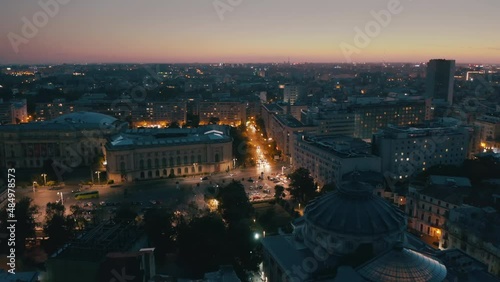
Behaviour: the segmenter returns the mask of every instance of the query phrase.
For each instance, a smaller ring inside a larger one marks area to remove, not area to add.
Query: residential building
[[[356,170],[377,172],[381,172],[381,158],[371,154],[371,146],[362,140],[347,136],[339,135],[318,135],[307,133],[294,133],[295,138],[294,151],[292,155],[294,168],[298,168],[302,167],[308,169],[311,175],[320,186],[327,184],[333,183],[339,186],[342,181],[342,177],[346,174]]]
[[[411,183],[409,187],[408,195],[406,199],[406,212],[408,215],[408,227],[419,233],[434,237],[434,242],[440,242],[440,248],[446,248],[446,241],[441,240],[442,235],[445,233],[446,229],[445,225],[450,211],[464,203],[464,199],[471,191],[472,187],[469,178],[445,176],[431,175],[427,183],[419,185],[416,183]]]
[[[237,126],[246,123],[246,103],[239,101],[223,100],[218,101],[202,101],[198,102],[197,107],[197,112],[200,118],[200,124],[209,124],[212,118],[218,118],[220,124],[226,125]]]
[[[289,161],[291,163],[293,163],[292,156],[294,141],[294,133],[308,131],[314,128],[309,126],[304,125],[299,121],[292,116],[284,114],[285,115],[274,115],[270,121],[270,126],[267,132],[268,136],[273,138],[276,143],[278,150],[281,150],[282,154],[282,159]]]
[[[424,99],[407,100],[403,99],[394,101],[382,100],[378,100],[368,103],[362,103],[358,102],[351,105],[352,110],[355,114],[355,120],[354,137],[365,139],[371,139],[374,133],[375,133],[382,128],[390,125],[401,126],[405,126],[422,123],[426,118],[426,104]]]
[[[284,85],[283,94],[283,102],[288,104],[293,105],[303,96],[304,92],[304,88],[302,86],[296,85],[286,84]]]
[[[4,102],[3,99],[0,99],[0,124],[14,124],[25,123],[29,122],[27,111],[27,103],[26,99],[16,100],[11,100],[7,102]]]
[[[349,109],[338,110],[327,108],[313,107],[302,111],[302,115],[301,122],[307,125],[315,126],[314,133],[318,135],[339,135],[354,136],[355,128],[355,113]]]
[[[494,209],[490,207],[485,208],[481,208],[464,205],[450,211],[449,218],[446,224],[447,228],[447,233],[443,236],[443,240],[447,239],[446,242],[448,248],[457,248],[485,264],[489,272],[500,278],[500,214]]]
[[[406,178],[426,170],[426,169],[436,165],[461,165],[467,157],[468,147],[470,134],[467,128],[443,122],[429,122],[424,124],[411,126],[391,126],[384,128],[374,135],[372,143],[374,154],[382,158],[382,170],[392,173],[393,177],[401,179]]]

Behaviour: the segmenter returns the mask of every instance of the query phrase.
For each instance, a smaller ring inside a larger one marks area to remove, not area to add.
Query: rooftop
[[[106,145],[108,150],[143,147],[168,146],[176,146],[189,144],[210,143],[229,142],[233,139],[229,135],[229,128],[222,126],[203,126],[205,127],[193,128],[167,128],[159,129],[155,128],[135,129],[131,129],[112,137]]]
[[[340,234],[359,236],[371,236],[387,234],[402,231],[406,225],[406,219],[404,213],[381,198],[373,195],[373,186],[366,183],[355,181],[344,182],[336,191],[328,193],[311,201],[307,206],[304,213],[304,217],[308,225],[311,224],[320,228],[328,232],[334,232]]]
[[[333,154],[341,158],[368,157],[377,157],[370,153],[371,151],[371,145],[365,142],[361,139],[343,135],[329,135],[317,136],[313,134],[303,134],[299,133],[298,137],[302,136],[302,140],[306,143],[313,146],[325,151],[325,153],[329,154]]]
[[[280,123],[285,125],[285,126],[293,128],[306,127],[306,126],[294,117],[292,115],[284,114],[275,115],[276,118]]]
[[[410,249],[401,248],[392,249],[361,266],[356,270],[359,274],[369,281],[392,282],[442,282],[446,277],[447,271],[445,266],[438,261],[434,259],[417,252]]]

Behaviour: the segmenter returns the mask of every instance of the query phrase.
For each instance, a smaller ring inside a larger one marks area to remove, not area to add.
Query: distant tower
[[[450,106],[453,102],[454,73],[455,71],[455,60],[434,59],[429,61],[427,66],[426,85],[426,97],[434,100],[447,102]]]

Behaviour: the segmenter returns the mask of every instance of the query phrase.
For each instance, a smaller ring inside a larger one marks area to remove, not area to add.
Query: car
[[[202,180],[208,180],[208,177],[206,176],[202,178],[200,179]]]
[[[106,202],[105,201],[101,201],[100,204],[100,206],[105,206],[106,204]]]
[[[81,192],[81,189],[74,189],[76,190],[72,190],[71,193],[76,193]]]

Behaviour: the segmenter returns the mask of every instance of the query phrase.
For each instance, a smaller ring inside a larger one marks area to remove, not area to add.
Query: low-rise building
[[[406,201],[406,212],[408,215],[408,227],[419,233],[434,237],[434,242],[440,242],[441,248],[447,248],[447,242],[441,239],[446,230],[446,222],[450,211],[464,203],[464,199],[471,191],[472,187],[469,178],[431,175],[427,183],[423,184],[414,183],[410,184],[408,195]]]
[[[160,129],[156,128],[132,129],[127,130],[110,138],[105,146],[106,154],[108,179],[112,179],[115,182],[124,182],[136,180],[160,178],[188,175],[196,175],[224,171],[233,168],[232,139],[229,134],[229,127],[212,125],[196,128],[164,128]]]
[[[449,218],[446,224],[447,228],[447,232],[443,237],[447,244],[447,248],[457,248],[485,264],[489,272],[500,277],[500,215],[494,208],[481,208],[464,205],[450,211]]]

